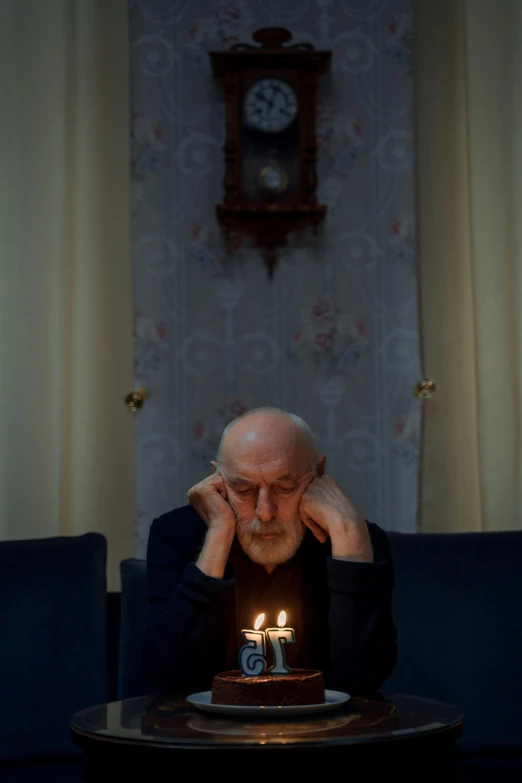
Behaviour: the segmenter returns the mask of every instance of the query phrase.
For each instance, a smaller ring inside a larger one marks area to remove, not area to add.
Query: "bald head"
[[[228,500],[235,514],[237,523],[236,531],[239,544],[250,559],[263,566],[270,572],[279,564],[287,561],[295,554],[305,534],[305,526],[299,514],[299,505],[303,492],[315,476],[323,475],[326,457],[318,457],[313,435],[303,420],[287,411],[271,408],[259,408],[250,411],[230,423],[223,433],[216,461],[211,464],[222,476]]]
[[[318,455],[313,435],[308,425],[299,416],[280,409],[265,407],[252,410],[233,420],[224,430],[218,450],[217,464],[225,464],[231,460],[250,461],[250,457],[257,461],[264,454],[275,451],[286,454],[300,463],[306,462],[306,468],[311,468],[317,459]]]

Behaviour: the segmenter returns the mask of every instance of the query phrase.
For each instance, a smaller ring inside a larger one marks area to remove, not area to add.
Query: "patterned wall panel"
[[[309,422],[328,461],[328,470],[366,516],[387,529],[416,530],[421,404],[411,392],[420,375],[414,223],[412,109],[412,27],[411,0],[131,0],[133,223],[133,254],[135,289],[135,383],[148,389],[149,399],[135,418],[137,495],[136,554],[143,557],[152,518],[186,501],[187,488],[207,474],[224,424],[244,410],[264,404],[291,409]],[[284,25],[292,31],[294,42],[306,41],[332,52],[332,72],[319,78],[319,201],[328,205],[327,217],[316,237],[291,238],[281,255],[273,282],[268,279],[262,257],[240,238],[225,252],[215,217],[215,206],[222,198],[224,123],[223,94],[211,73],[208,52],[250,39],[255,28]]]

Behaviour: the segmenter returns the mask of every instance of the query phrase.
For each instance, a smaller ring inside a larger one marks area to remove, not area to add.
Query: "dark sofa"
[[[91,533],[84,536],[0,543],[0,572],[2,579],[0,618],[4,631],[2,705],[0,716],[0,783],[75,783],[84,779],[80,752],[69,739],[69,716],[78,710],[97,703],[157,692],[157,688],[146,678],[140,663],[140,642],[145,623],[147,596],[145,562],[134,558],[121,562],[121,594],[107,593],[105,580],[106,542],[102,535]],[[396,572],[394,612],[398,635],[399,660],[394,672],[382,688],[383,693],[411,693],[458,705],[464,711],[464,731],[458,741],[459,782],[478,783],[500,779],[505,783],[522,781],[522,674],[520,664],[522,649],[522,531],[494,533],[437,534],[389,534]]]

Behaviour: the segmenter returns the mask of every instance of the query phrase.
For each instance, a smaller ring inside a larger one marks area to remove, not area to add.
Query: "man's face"
[[[252,448],[241,448],[236,452],[231,452],[220,468],[227,491],[227,498],[237,518],[237,535],[240,545],[251,560],[263,566],[275,566],[288,560],[295,554],[304,537],[305,527],[299,516],[299,506],[302,494],[316,473],[310,467],[310,456],[290,443],[287,447],[279,442],[270,443],[268,438],[261,443],[252,444]]]

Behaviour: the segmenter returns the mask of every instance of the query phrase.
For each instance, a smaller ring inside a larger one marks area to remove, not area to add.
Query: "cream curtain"
[[[2,358],[0,368],[0,539],[14,539],[101,532],[108,538],[108,588],[119,589],[119,561],[133,554],[134,489],[133,484],[133,428],[131,415],[124,406],[124,396],[132,387],[132,302],[130,245],[129,101],[127,1],[119,0],[2,0],[0,7],[0,93],[2,97],[0,132],[2,162],[0,180],[1,261],[0,306]]]
[[[421,322],[424,372],[438,382],[438,392],[425,406],[422,465],[420,530],[429,532],[505,530],[521,527],[521,441],[520,437],[522,348],[522,2],[511,0],[418,0],[415,7],[418,210]]]

